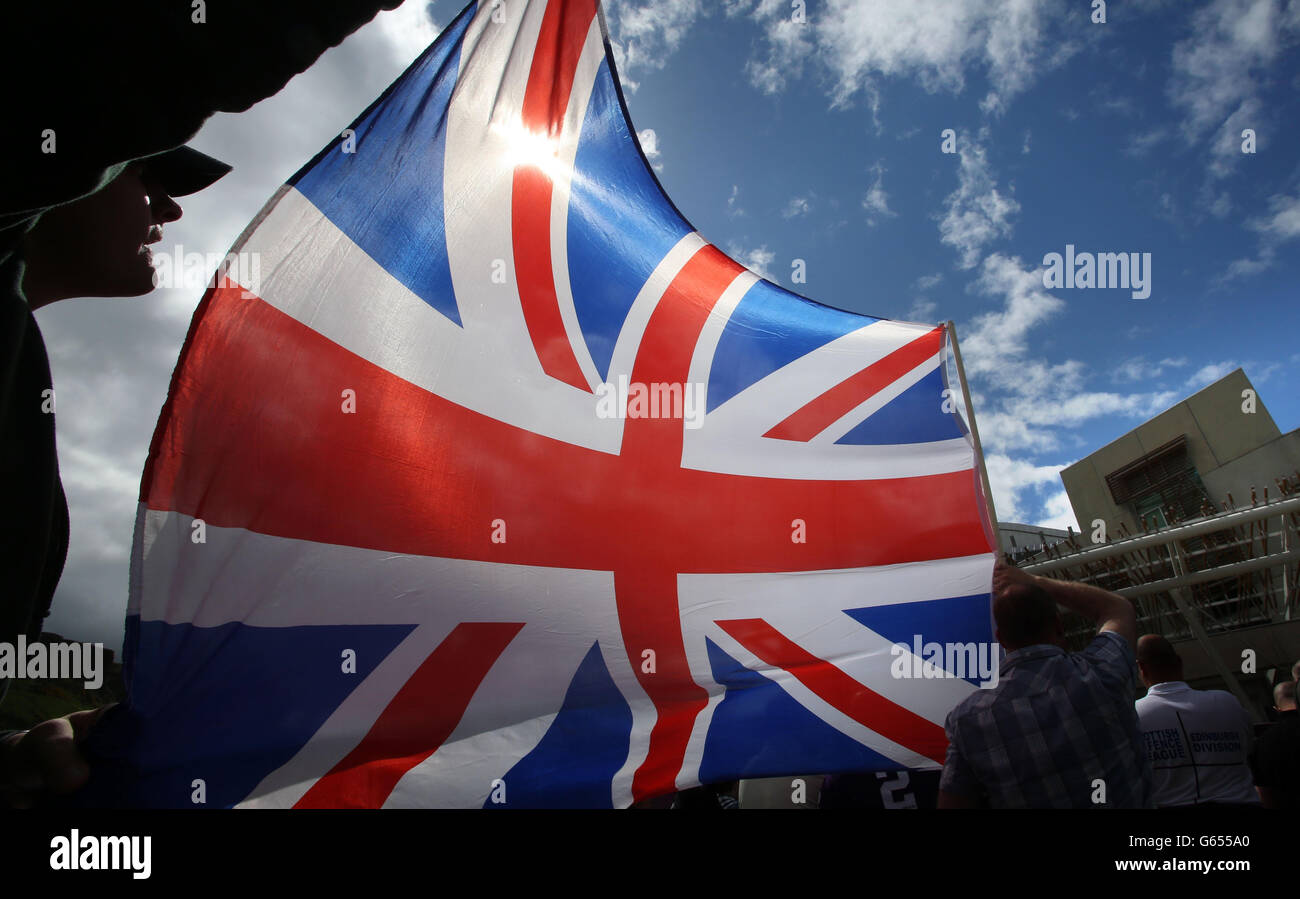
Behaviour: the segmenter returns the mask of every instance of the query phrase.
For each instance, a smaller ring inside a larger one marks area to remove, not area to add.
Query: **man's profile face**
[[[27,257],[31,282],[44,288],[45,295],[32,298],[44,302],[75,296],[138,296],[150,292],[155,287],[151,252],[148,245],[162,239],[162,225],[180,217],[180,208],[149,176],[143,164],[133,162],[119,176],[95,194],[45,213],[29,236]]]

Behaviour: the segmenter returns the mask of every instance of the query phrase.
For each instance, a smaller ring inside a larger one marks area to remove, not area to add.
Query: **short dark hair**
[[[1144,636],[1138,640],[1136,650],[1137,661],[1153,674],[1164,675],[1172,675],[1181,674],[1183,663],[1181,658],[1171,643],[1162,635],[1153,634]]]
[[[1048,641],[1053,636],[1058,614],[1056,604],[1044,589],[1036,584],[1018,584],[994,596],[993,611],[1000,641],[1011,649]]]

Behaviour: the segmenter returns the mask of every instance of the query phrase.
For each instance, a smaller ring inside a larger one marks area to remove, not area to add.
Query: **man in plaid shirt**
[[[940,786],[939,807],[1052,808],[1150,808],[1152,777],[1134,707],[1138,675],[1135,656],[1136,618],[1131,602],[1116,594],[1081,583],[1068,583],[1030,575],[1000,561],[995,566],[993,610],[999,643],[1007,650],[995,688],[977,690],[948,714],[946,725],[949,746]],[[1067,653],[1057,603],[1099,624],[1099,633],[1082,653]]]

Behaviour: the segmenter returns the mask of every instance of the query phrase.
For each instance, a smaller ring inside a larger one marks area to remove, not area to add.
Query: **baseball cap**
[[[182,146],[171,150],[145,158],[142,162],[148,175],[159,182],[169,196],[176,197],[189,195],[203,190],[233,170],[231,166],[188,146]]]

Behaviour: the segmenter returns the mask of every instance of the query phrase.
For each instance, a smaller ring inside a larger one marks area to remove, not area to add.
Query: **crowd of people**
[[[1094,586],[1035,577],[999,560],[994,571],[993,613],[999,641],[1006,651],[995,687],[974,691],[946,717],[948,747],[943,771],[923,770],[837,774],[823,778],[816,806],[788,800],[790,779],[774,779],[763,789],[750,790],[753,805],[834,808],[1224,808],[1235,807],[1300,808],[1300,712],[1296,711],[1300,661],[1272,688],[1275,719],[1257,737],[1249,713],[1231,693],[1221,690],[1196,690],[1184,681],[1183,661],[1167,638],[1152,633],[1138,638],[1135,609],[1127,599]],[[1098,625],[1098,633],[1083,651],[1068,653],[1059,606],[1076,612]]]
[[[1273,690],[1278,721],[1255,743],[1251,717],[1232,694],[1221,690],[1193,690],[1183,679],[1183,662],[1167,638],[1153,633],[1137,638],[1136,611],[1127,599],[1096,587],[1036,577],[999,562],[995,570],[993,611],[999,640],[1007,651],[996,687],[976,692],[949,714],[945,727],[950,741],[940,788],[938,806],[948,808],[985,803],[994,807],[1088,807],[1300,806],[1300,735],[1296,728],[1296,667]],[[1058,605],[1077,612],[1100,627],[1096,636],[1082,652],[1067,653]],[[1139,679],[1147,691],[1135,702]]]

